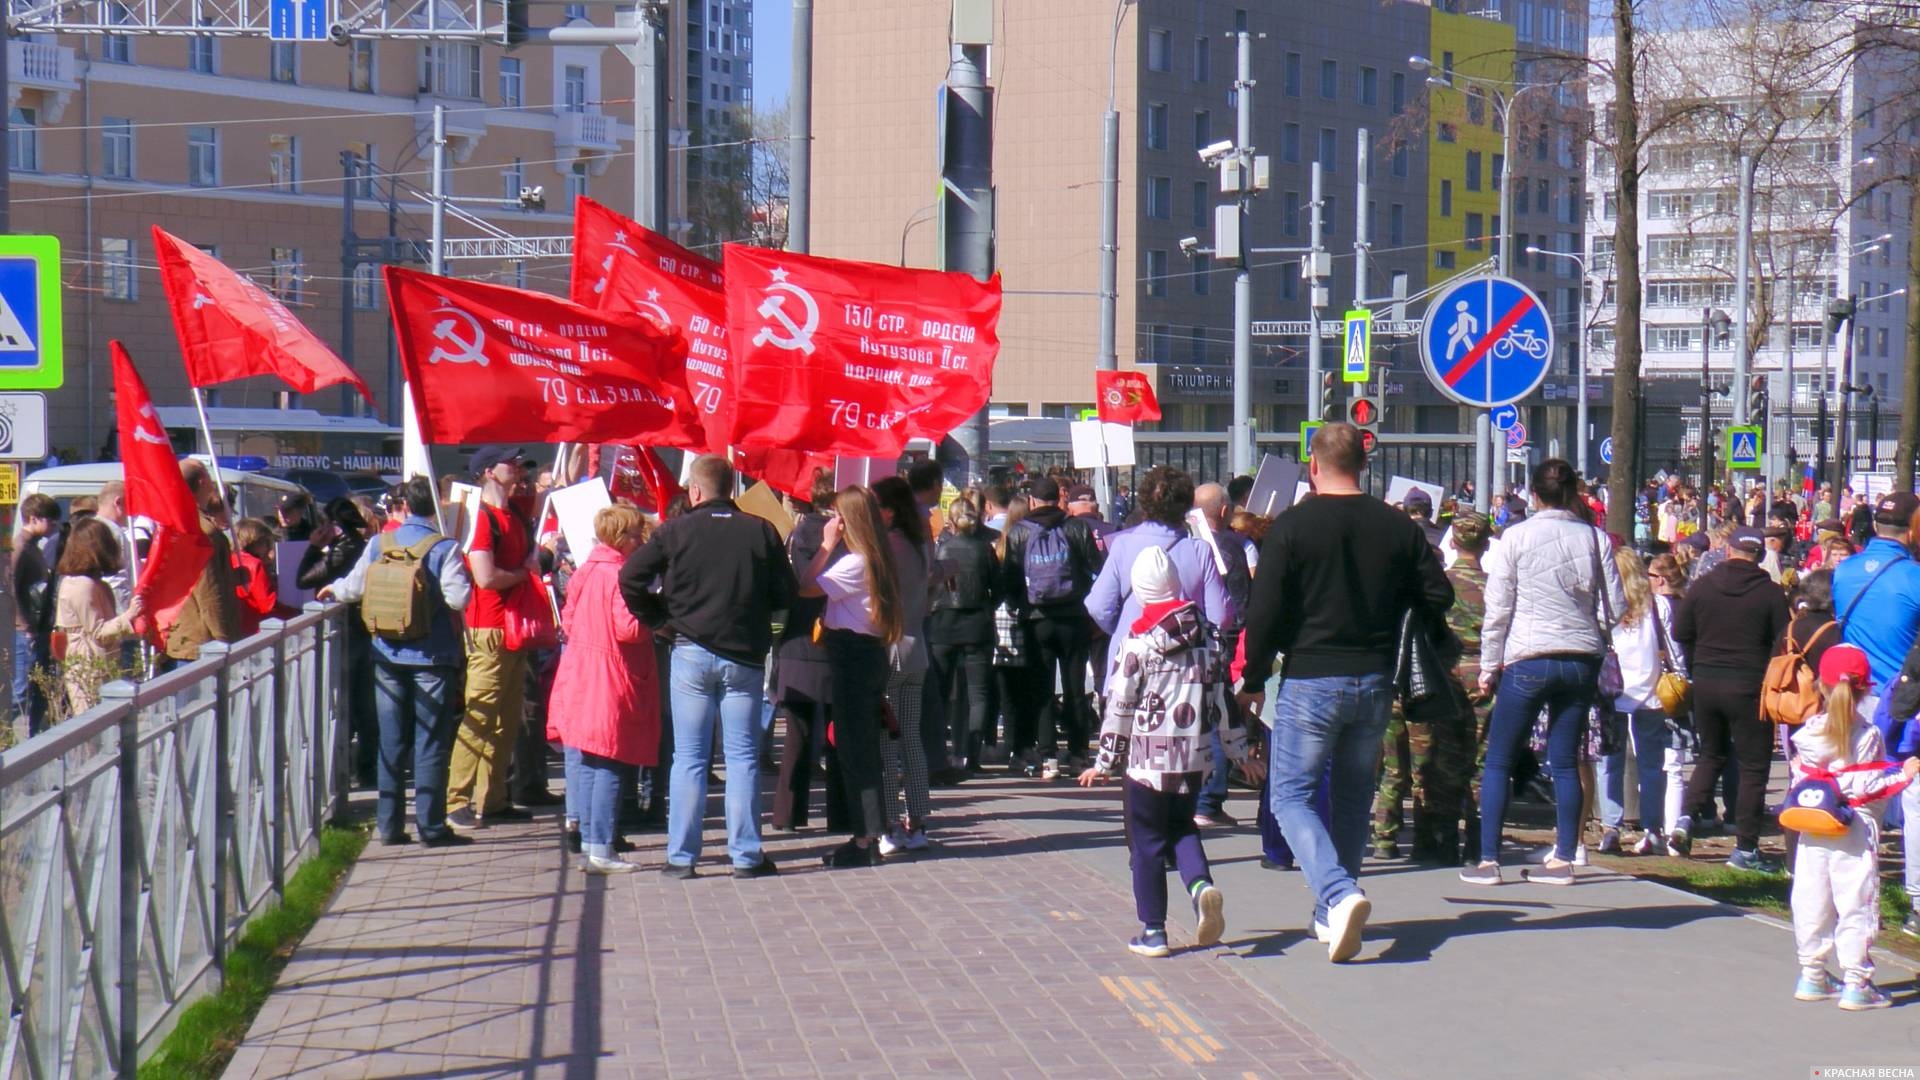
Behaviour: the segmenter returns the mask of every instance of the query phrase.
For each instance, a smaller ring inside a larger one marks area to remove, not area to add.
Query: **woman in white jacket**
[[[1462,879],[1470,884],[1499,885],[1502,880],[1498,858],[1515,752],[1543,709],[1549,714],[1548,753],[1556,799],[1556,845],[1530,879],[1545,884],[1571,884],[1582,811],[1578,758],[1612,625],[1626,605],[1607,534],[1583,520],[1576,473],[1568,461],[1550,458],[1533,471],[1532,488],[1538,511],[1507,529],[1486,558],[1486,608],[1482,634],[1479,690],[1483,697],[1500,687],[1490,718],[1482,785],[1482,862],[1461,872]]]
[[[1623,690],[1611,704],[1614,738],[1603,740],[1605,752],[1595,762],[1603,831],[1599,851],[1619,852],[1625,812],[1623,803],[1628,746],[1635,757],[1641,824],[1645,833],[1632,850],[1639,855],[1657,852],[1661,847],[1668,776],[1663,765],[1670,742],[1666,716],[1655,690],[1664,671],[1671,669],[1684,675],[1684,664],[1671,641],[1672,600],[1654,593],[1645,564],[1634,551],[1622,547],[1614,556],[1627,602],[1611,635],[1622,676]]]

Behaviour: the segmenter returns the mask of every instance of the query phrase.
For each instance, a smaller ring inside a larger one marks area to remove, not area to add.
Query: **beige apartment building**
[[[108,341],[123,340],[163,407],[190,400],[151,246],[153,224],[205,248],[276,293],[375,388],[378,419],[393,423],[394,372],[378,260],[387,253],[423,268],[428,237],[432,106],[446,106],[448,190],[470,212],[514,236],[570,236],[572,198],[582,193],[632,213],[633,67],[614,48],[357,40],[350,43],[273,44],[261,38],[34,34],[8,42],[12,228],[59,236],[65,265],[66,385],[51,394],[51,440],[66,460],[90,459],[107,443],[113,427]],[[688,238],[686,176],[710,130],[750,111],[751,19],[747,0],[675,4],[669,22],[669,230]],[[294,402],[271,380],[253,379],[222,386],[212,400],[224,408],[300,407],[340,417],[365,413],[357,395],[330,389]],[[449,273],[565,294],[570,262],[557,257],[523,261],[484,259],[449,263]],[[613,21],[611,5],[533,6],[534,25]],[[523,187],[544,187],[543,213],[512,207]],[[287,437],[283,453],[312,453],[314,440]],[[465,222],[448,221],[452,239],[481,235]]]

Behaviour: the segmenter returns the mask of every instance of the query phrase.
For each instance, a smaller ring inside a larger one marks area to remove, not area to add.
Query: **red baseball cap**
[[[1818,674],[1820,682],[1831,687],[1847,681],[1862,690],[1871,689],[1873,682],[1869,660],[1866,653],[1856,645],[1841,643],[1829,647],[1821,657]]]

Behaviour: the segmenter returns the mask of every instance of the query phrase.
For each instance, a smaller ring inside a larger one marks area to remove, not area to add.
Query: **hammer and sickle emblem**
[[[134,436],[136,441],[171,447],[171,442],[162,434],[156,434],[149,430],[146,421],[153,420],[158,427],[157,415],[152,405],[148,404],[139,410],[140,421],[134,426]]]
[[[601,273],[592,290],[595,295],[604,295],[609,285],[616,257],[614,252],[621,252],[638,259],[638,253],[624,242],[624,232],[617,232],[613,241],[609,242],[608,247],[610,249],[600,264]]]
[[[197,311],[204,307],[212,305],[214,302],[210,296],[203,292],[196,292],[192,299],[192,310]]]
[[[762,325],[752,341],[756,346],[770,344],[785,350],[798,350],[809,356],[814,350],[812,335],[818,329],[820,313],[816,301],[805,289],[786,281],[785,269],[775,269],[773,273],[774,281],[758,309],[759,316],[779,324],[784,333],[777,333],[772,325]],[[804,309],[804,321],[797,323],[785,308],[788,296],[796,298]]]
[[[484,336],[481,326],[473,316],[455,306],[445,298],[441,298],[441,305],[434,310],[447,316],[437,322],[432,331],[433,339],[445,344],[436,345],[428,361],[431,365],[444,361],[457,364],[474,363],[485,368],[489,361],[482,348]],[[464,336],[458,332],[463,322],[467,332]]]

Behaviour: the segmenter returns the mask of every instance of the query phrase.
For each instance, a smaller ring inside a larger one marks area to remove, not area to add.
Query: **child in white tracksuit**
[[[1172,860],[1186,885],[1197,917],[1196,943],[1205,947],[1218,942],[1224,929],[1224,897],[1213,881],[1194,820],[1197,798],[1211,769],[1226,766],[1211,759],[1211,735],[1217,724],[1228,756],[1239,761],[1246,755],[1244,729],[1227,694],[1226,662],[1216,633],[1195,604],[1178,598],[1179,579],[1163,550],[1149,547],[1136,558],[1129,577],[1143,610],[1113,654],[1097,759],[1078,779],[1083,787],[1123,769],[1126,831],[1130,845],[1136,907],[1144,930],[1128,946],[1135,954],[1159,958],[1169,954],[1165,925],[1168,902],[1166,863]]]
[[[1840,1009],[1855,1011],[1887,1007],[1889,999],[1873,985],[1871,952],[1880,920],[1877,846],[1885,798],[1898,792],[1920,769],[1920,759],[1908,759],[1899,770],[1838,771],[1845,767],[1880,762],[1886,757],[1885,741],[1871,721],[1875,703],[1867,657],[1858,647],[1843,644],[1830,647],[1821,658],[1818,675],[1826,706],[1792,734],[1794,780],[1820,773],[1831,775],[1842,796],[1855,804],[1848,832],[1837,837],[1800,833],[1794,864],[1791,907],[1801,973],[1794,994],[1799,1001],[1839,1000]],[[1836,984],[1828,965],[1838,963],[1845,986]]]

